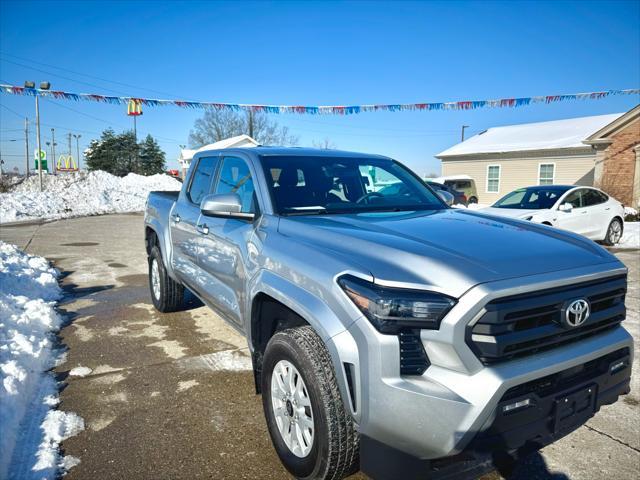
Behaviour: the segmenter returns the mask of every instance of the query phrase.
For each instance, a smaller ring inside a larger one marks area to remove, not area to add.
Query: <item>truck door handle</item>
[[[201,225],[197,225],[196,229],[198,233],[200,233],[204,235],[208,235],[209,231],[209,227],[205,224]]]
[[[175,223],[179,223],[181,220],[181,218],[179,214],[174,214],[173,216],[172,214],[172,219]]]

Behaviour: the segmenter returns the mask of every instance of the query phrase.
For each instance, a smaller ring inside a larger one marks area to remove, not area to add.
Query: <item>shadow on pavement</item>
[[[511,469],[507,468],[504,472],[502,468],[497,469],[503,477],[509,480],[569,480],[569,477],[563,473],[550,471],[545,461],[540,452],[535,452],[517,462]]]

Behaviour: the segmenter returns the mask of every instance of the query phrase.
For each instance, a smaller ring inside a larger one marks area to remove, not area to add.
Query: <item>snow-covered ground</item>
[[[147,177],[131,173],[121,178],[102,171],[94,171],[44,176],[44,191],[40,193],[38,176],[35,175],[14,188],[12,192],[0,194],[0,223],[46,219],[56,219],[72,217],[114,213],[143,211],[148,193],[154,190],[179,190],[183,184],[168,175],[160,174]]]
[[[617,246],[618,248],[633,249],[640,249],[640,222],[625,222],[625,225],[623,235],[620,241]]]
[[[55,308],[56,301],[61,297],[62,293],[57,281],[58,273],[44,258],[25,254],[16,247],[0,241],[0,479],[44,479],[54,478],[62,471],[78,463],[78,459],[71,457],[60,458],[59,449],[60,442],[84,429],[83,420],[75,414],[52,409],[58,404],[58,389],[54,377],[48,370],[55,366],[56,356],[54,349],[55,333],[60,327],[62,320]]]

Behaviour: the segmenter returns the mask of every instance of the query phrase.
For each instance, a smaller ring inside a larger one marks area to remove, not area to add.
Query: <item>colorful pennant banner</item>
[[[460,101],[428,103],[335,106],[303,106],[281,105],[237,104],[210,102],[199,102],[175,100],[148,99],[129,96],[111,96],[29,88],[0,84],[0,92],[6,94],[48,97],[67,100],[99,102],[113,104],[127,104],[131,103],[152,107],[172,105],[183,108],[203,109],[210,108],[221,110],[246,111],[280,114],[288,113],[301,114],[319,114],[342,115],[356,114],[365,112],[390,111],[468,110],[482,108],[494,108],[517,107],[541,103],[546,104],[574,100],[587,100],[600,99],[615,95],[640,95],[640,89],[609,90],[605,91],[569,94],[486,100]]]

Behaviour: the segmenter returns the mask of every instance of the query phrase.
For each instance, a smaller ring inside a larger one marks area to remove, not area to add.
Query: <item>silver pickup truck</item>
[[[474,478],[495,467],[507,472],[522,455],[537,450],[579,427],[599,410],[629,392],[633,339],[621,325],[625,317],[626,267],[602,247],[583,237],[542,225],[449,208],[421,179],[397,161],[381,156],[335,151],[292,148],[261,147],[198,152],[180,193],[151,192],[144,220],[151,295],[155,307],[163,313],[180,309],[187,288],[246,337],[252,357],[257,392],[262,394],[265,419],[276,451],[288,471],[300,479],[339,479],[361,470],[375,479]]]

